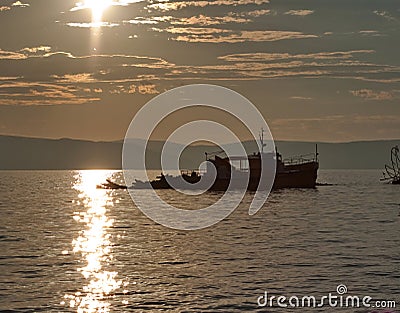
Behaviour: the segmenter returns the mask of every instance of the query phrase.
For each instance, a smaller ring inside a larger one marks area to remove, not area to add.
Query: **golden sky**
[[[98,140],[121,140],[135,112],[154,96],[172,88],[194,83],[218,84],[237,91],[253,102],[265,117],[275,138],[282,140],[328,141],[344,141],[400,138],[400,40],[400,10],[396,1],[346,0],[278,0],[198,0],[190,1],[90,0],[79,2],[67,0],[38,0],[14,1],[2,0],[0,6],[0,134],[55,138],[65,137]],[[192,116],[207,116],[207,112],[187,113],[187,117],[179,115],[166,121],[165,129],[169,129]],[[213,113],[215,119],[225,119],[218,113]]]

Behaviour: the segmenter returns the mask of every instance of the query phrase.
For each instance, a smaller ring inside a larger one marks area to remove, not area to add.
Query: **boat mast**
[[[264,140],[264,131],[265,131],[262,127],[259,135],[260,136],[261,152],[262,153],[264,153],[264,145],[265,147]]]

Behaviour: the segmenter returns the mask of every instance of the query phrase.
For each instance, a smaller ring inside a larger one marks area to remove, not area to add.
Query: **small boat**
[[[169,182],[175,183],[176,186],[178,186],[180,182],[180,178],[183,178],[187,182],[191,184],[195,184],[200,181],[201,177],[199,173],[194,170],[190,171],[182,171],[181,176],[164,175],[162,172],[155,180],[147,181],[145,182],[140,180],[136,180],[132,185],[132,189],[147,189],[151,188],[156,189],[173,189]]]
[[[106,179],[106,183],[100,184],[96,186],[99,189],[127,189],[127,186],[118,184],[114,182],[109,179]]]
[[[391,164],[389,165],[385,165],[385,170],[383,173],[383,178],[379,179],[382,181],[387,181],[392,184],[399,185],[400,185],[400,161],[399,150],[399,146],[393,146],[391,150]]]

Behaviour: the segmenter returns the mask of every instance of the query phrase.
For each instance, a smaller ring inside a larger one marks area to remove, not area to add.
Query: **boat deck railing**
[[[180,170],[181,175],[186,175],[191,176],[194,171],[197,175],[199,175],[200,176],[206,173],[208,171],[205,169],[200,169],[202,170],[196,169],[183,169],[185,170]]]
[[[317,154],[315,153],[309,153],[309,154],[294,156],[289,158],[283,159],[282,163],[283,162],[286,165],[298,165],[311,162],[316,162],[318,161]]]

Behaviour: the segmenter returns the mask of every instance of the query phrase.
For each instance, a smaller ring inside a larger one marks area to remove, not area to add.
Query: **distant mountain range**
[[[122,141],[106,142],[98,142],[69,139],[46,139],[10,136],[0,136],[0,170],[22,169],[121,169]],[[320,168],[325,169],[382,169],[385,163],[389,162],[391,146],[400,144],[400,140],[361,141],[357,142],[339,143],[276,141],[276,145],[283,158],[289,158],[296,155],[305,154],[315,151],[315,144],[318,144]],[[180,160],[181,168],[191,169],[197,168],[200,163],[205,160],[205,152],[212,152],[219,149],[215,147],[204,145],[194,145],[184,150]],[[160,169],[160,154],[164,141],[150,141],[147,148],[146,161],[147,169]],[[247,141],[243,143],[248,153],[256,152],[256,142]],[[145,144],[144,140],[134,139],[131,144],[138,146],[138,151]]]

